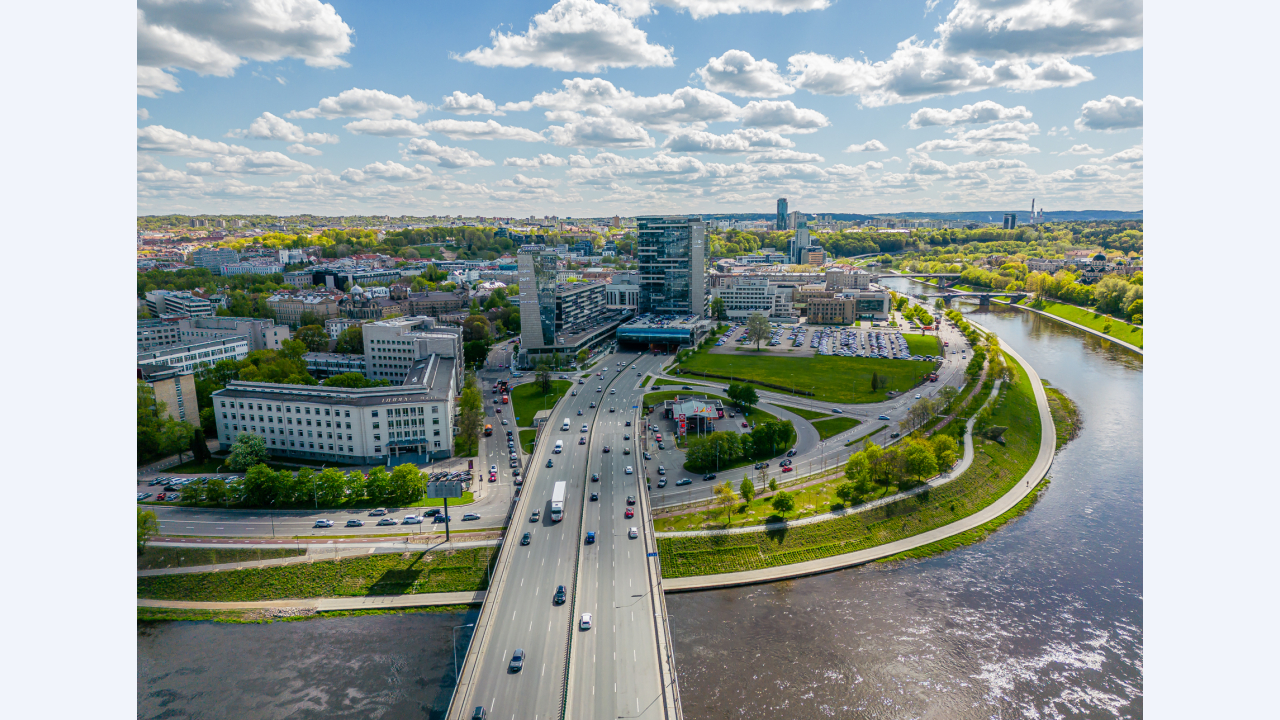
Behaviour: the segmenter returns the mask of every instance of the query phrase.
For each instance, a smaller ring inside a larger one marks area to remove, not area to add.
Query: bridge
[[[950,289],[960,282],[960,273],[894,273],[876,276],[877,280],[881,277],[916,279],[938,279],[937,287],[945,292],[942,294],[919,294],[915,297],[926,298],[941,298],[946,305],[952,298],[963,297],[974,297],[978,298],[980,306],[988,306],[993,297],[1010,297],[1014,303],[1031,296],[1023,292],[1005,292],[992,290],[974,291],[965,291]]]
[[[557,404],[551,421],[542,427],[533,453],[527,457],[524,484],[517,496],[472,638],[461,666],[447,718],[469,720],[478,706],[491,718],[643,718],[681,720],[682,716],[646,482],[644,454],[649,442],[637,373],[656,371],[664,358],[627,353],[603,356],[595,369],[604,374],[573,386],[579,395],[567,395]],[[561,481],[567,488],[562,521],[550,521],[552,489]],[[514,651],[524,650],[523,668],[518,671],[509,668]],[[580,627],[584,612],[593,616],[590,629]],[[554,598],[558,585],[566,588],[563,603]],[[618,359],[627,361],[621,373],[615,370]],[[529,545],[521,544],[524,533],[530,533]],[[562,451],[554,452],[556,440],[563,442]]]

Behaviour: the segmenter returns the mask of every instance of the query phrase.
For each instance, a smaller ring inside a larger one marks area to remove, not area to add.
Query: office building
[[[1003,229],[1008,230],[1016,229],[1017,221],[1017,217],[1016,213],[1004,213]]]
[[[195,296],[191,292],[179,291],[156,290],[145,293],[145,300],[148,311],[153,317],[157,318],[167,315],[183,315],[193,317],[212,317],[215,313],[213,305],[209,300]]]
[[[278,293],[267,300],[268,305],[272,308],[276,321],[291,327],[298,327],[304,313],[311,313],[319,322],[339,316],[338,295],[324,292],[300,292],[296,293]]]
[[[848,271],[839,269],[826,271],[824,280],[826,289],[835,291],[858,290],[870,290],[872,275],[861,270]]]
[[[640,315],[627,321],[617,328],[616,336],[619,346],[631,349],[638,347],[650,350],[676,351],[681,347],[691,347],[704,339],[715,324],[713,320],[700,316]]]
[[[367,370],[365,356],[360,354],[317,352],[306,352],[303,356],[307,371],[310,375],[318,380],[323,380],[340,374],[351,373],[357,373],[364,376]]]
[[[825,255],[825,251],[820,245],[812,245],[804,249],[804,253],[803,258],[805,262],[801,264],[816,266],[822,265],[826,262]]]
[[[265,275],[269,275],[283,272],[284,266],[278,263],[257,261],[259,262],[244,262],[222,265],[219,273],[224,276],[229,276],[245,274]]]
[[[249,339],[251,351],[262,350],[281,350],[283,341],[291,339],[291,332],[288,326],[277,325],[273,319],[238,317],[210,317],[206,318],[186,318],[178,320],[179,341],[183,343],[197,342],[206,339],[237,336],[244,336]]]
[[[888,320],[891,298],[887,291],[852,291],[852,292],[834,293],[832,297],[821,297],[809,296],[807,300],[807,322],[813,324],[849,324],[861,320]]]
[[[180,331],[176,320],[171,318],[163,319],[150,318],[137,320],[137,352],[146,352],[156,348],[178,344],[180,340]]]
[[[541,359],[557,354],[571,359],[584,349],[593,349],[609,342],[619,324],[633,313],[629,309],[621,307],[609,308],[606,282],[600,281],[557,283],[557,255],[541,244],[521,247],[518,257],[520,280],[521,351],[516,364],[521,367],[536,366]]]
[[[705,316],[708,304],[707,284],[705,224],[698,216],[649,216],[637,218],[636,256],[638,261],[640,293],[639,312],[648,314]]]
[[[337,340],[340,334],[351,327],[361,325],[366,321],[361,319],[343,318],[332,318],[325,321],[324,325],[326,333],[331,339]]]
[[[283,273],[284,283],[300,288],[310,288],[313,284],[313,273],[309,270],[301,270]]]
[[[785,231],[788,227],[788,202],[786,198],[778,198],[777,203],[775,230],[780,231]]]
[[[462,380],[462,328],[437,324],[436,318],[420,317],[401,317],[365,323],[362,327],[365,355],[365,377],[375,380],[385,379],[395,384],[405,382],[418,363],[432,356],[455,360],[456,384],[460,391]]]
[[[223,265],[238,263],[240,259],[239,255],[233,248],[199,248],[190,254],[189,261],[193,267],[208,269],[215,274],[219,274]]]
[[[243,335],[237,335],[166,346],[137,354],[137,365],[167,365],[179,372],[191,373],[225,359],[243,360],[250,351],[250,339]]]
[[[638,272],[620,272],[613,274],[605,288],[606,300],[606,308],[613,310],[619,309],[635,311],[638,307],[640,290],[638,282]]]
[[[744,276],[729,284],[712,289],[712,297],[721,299],[724,303],[726,313],[731,320],[744,320],[757,313],[773,319],[781,319],[790,320],[797,316],[792,300],[793,290],[791,286],[771,283],[767,276]]]
[[[200,426],[199,411],[193,373],[162,363],[142,363],[137,366],[137,377],[152,388],[157,405],[162,402],[165,406],[165,415],[169,418],[188,423],[196,427]]]

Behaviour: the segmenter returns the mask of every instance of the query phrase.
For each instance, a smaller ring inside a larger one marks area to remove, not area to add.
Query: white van
[[[562,431],[568,431],[570,428],[570,421],[568,418],[564,418],[562,425]]]
[[[558,454],[562,452],[563,446],[563,441],[557,440],[552,453]]]

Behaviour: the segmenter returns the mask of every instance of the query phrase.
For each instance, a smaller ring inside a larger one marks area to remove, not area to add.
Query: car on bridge
[[[629,475],[633,473],[633,469],[632,466],[626,466],[625,470],[625,474]]]
[[[519,673],[522,670],[525,654],[523,649],[516,649],[509,664],[509,672]]]
[[[583,613],[580,620],[580,630],[589,630],[592,626],[592,613]]]
[[[628,537],[634,539],[638,537],[638,528],[634,527],[629,528]]]
[[[594,531],[588,531],[585,540],[585,544],[594,544],[596,535]]]
[[[553,466],[553,460],[550,458],[548,458],[546,465],[547,468],[552,468]]]
[[[525,532],[522,537],[520,543],[522,545],[529,545],[531,541],[531,532]]]
[[[627,507],[624,513],[624,517],[629,519],[634,517],[634,511],[631,507]]]
[[[530,522],[536,522],[540,520],[540,510],[533,510],[530,517]]]
[[[597,473],[593,473],[591,477],[591,481],[594,482],[599,482],[599,474]]]
[[[629,495],[626,500],[626,504],[630,506],[630,505],[634,505],[636,501],[634,496]]]

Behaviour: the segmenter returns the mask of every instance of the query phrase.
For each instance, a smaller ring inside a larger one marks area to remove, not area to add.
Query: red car
[[[790,472],[794,469],[790,466],[786,466],[782,468],[782,472],[785,473]]]
[[[742,427],[745,428],[749,427],[748,423],[745,421],[744,420],[741,424]]]
[[[634,512],[632,508],[628,507],[625,511],[624,516],[626,518],[633,518]]]
[[[165,500],[166,496],[166,493],[162,492],[156,496],[156,501],[161,501]]]

